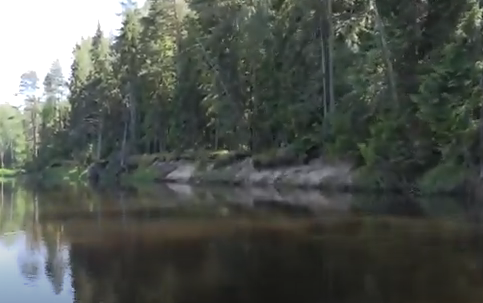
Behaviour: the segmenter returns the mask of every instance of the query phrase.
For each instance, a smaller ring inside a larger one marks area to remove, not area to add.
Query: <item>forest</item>
[[[20,93],[26,103],[22,111],[4,105],[0,110],[0,154],[3,166],[20,165],[32,170],[40,170],[54,161],[71,160],[84,165],[117,153],[123,156],[189,150],[231,150],[258,154],[290,146],[298,153],[316,152],[328,158],[349,160],[362,170],[370,172],[377,182],[390,184],[422,182],[428,184],[446,175],[453,181],[463,178],[479,178],[483,173],[483,56],[482,33],[483,0],[337,0],[183,0],[149,0],[140,8],[132,1],[122,3],[122,24],[115,36],[106,35],[100,26],[92,36],[82,38],[74,48],[74,60],[66,78],[57,61],[41,84],[35,71],[25,71],[20,80]]]

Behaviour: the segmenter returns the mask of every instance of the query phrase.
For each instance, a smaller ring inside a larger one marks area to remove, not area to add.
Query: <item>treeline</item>
[[[93,37],[84,39],[75,47],[71,78],[68,82],[68,109],[60,110],[56,102],[37,119],[32,114],[33,136],[38,133],[40,139],[32,143],[36,163],[46,164],[53,159],[73,159],[86,162],[118,153],[124,155],[179,150],[246,150],[254,154],[290,145],[300,152],[316,149],[327,156],[348,158],[362,166],[382,173],[385,182],[411,182],[421,175],[438,176],[444,172],[455,176],[478,171],[483,143],[482,119],[482,14],[481,1],[473,0],[404,1],[388,0],[251,0],[148,0],[144,8],[138,8],[131,2],[123,4],[123,23],[116,37],[107,37],[99,26]],[[59,100],[60,85],[55,84],[50,92],[52,100]]]
[[[7,104],[0,104],[0,168],[9,168],[20,167],[25,160],[27,155],[26,146],[26,141],[24,129],[24,122],[26,117],[23,115],[22,111],[17,108]]]

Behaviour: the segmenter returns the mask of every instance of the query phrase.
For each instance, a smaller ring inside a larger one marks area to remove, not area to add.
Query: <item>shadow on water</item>
[[[483,236],[478,224],[466,224],[472,216],[460,201],[439,200],[407,201],[400,197],[381,197],[342,195],[328,195],[315,191],[245,189],[209,188],[170,185],[138,191],[99,193],[72,188],[46,192],[37,192],[10,184],[3,186],[0,205],[0,286],[0,301],[25,303],[34,301],[90,303],[97,302],[135,303],[168,302],[184,303],[223,302],[258,303],[311,302],[393,302],[410,303],[479,302],[483,297]]]

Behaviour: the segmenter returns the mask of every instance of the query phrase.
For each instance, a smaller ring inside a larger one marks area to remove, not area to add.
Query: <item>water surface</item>
[[[206,302],[223,303],[294,303],[339,302],[466,303],[483,301],[483,237],[479,227],[478,212],[461,201],[438,199],[416,203],[395,197],[380,198],[346,195],[328,195],[315,192],[250,189],[199,188],[175,185],[159,187],[140,192],[95,193],[81,189],[69,188],[44,191],[31,190],[12,184],[0,184],[0,303],[27,303],[45,302],[56,303],[149,303],[153,302],[200,303]]]

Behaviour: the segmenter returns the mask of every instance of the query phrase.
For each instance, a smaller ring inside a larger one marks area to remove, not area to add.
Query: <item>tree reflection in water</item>
[[[168,218],[165,211],[153,211],[147,202],[143,201],[145,211],[127,197],[123,198],[122,210],[117,199],[104,197],[101,204],[94,196],[79,199],[79,193],[59,191],[52,195],[14,192],[5,202],[0,218],[13,218],[8,222],[1,221],[2,229],[26,231],[26,250],[19,255],[19,269],[26,279],[34,281],[45,274],[52,284],[52,293],[59,294],[65,288],[64,277],[70,273],[76,303],[129,303],[174,302],[178,303],[229,302],[253,303],[316,302],[357,303],[362,302],[413,303],[478,302],[483,296],[483,264],[480,232],[466,225],[444,220],[438,220],[346,215],[330,220],[291,218],[287,215],[270,218],[268,213],[254,216],[252,212],[223,205],[226,210],[220,215],[219,206],[211,205],[212,209],[194,207],[170,208]],[[4,209],[12,209],[13,213],[5,213]]]
[[[164,240],[156,236],[156,232],[148,229],[135,232],[105,234],[104,241],[71,243],[71,260],[73,283],[78,302],[161,302],[233,302],[413,302],[471,302],[483,296],[481,267],[477,265],[481,258],[469,234],[457,228],[428,223],[367,220],[341,222],[332,226],[317,226],[318,232],[314,233],[312,224],[302,224],[289,229],[269,227],[238,229],[227,232],[220,234],[203,235],[197,238]]]
[[[61,233],[59,229],[62,226],[53,226],[39,222],[39,195],[35,192],[26,191],[21,187],[15,186],[14,182],[2,182],[0,188],[1,203],[0,212],[0,234],[11,234],[13,240],[23,239],[24,243],[18,252],[17,257],[18,270],[29,284],[35,284],[44,275],[48,278],[52,285],[54,294],[58,294],[62,292],[64,279],[66,268],[69,264],[65,258],[65,251]]]

